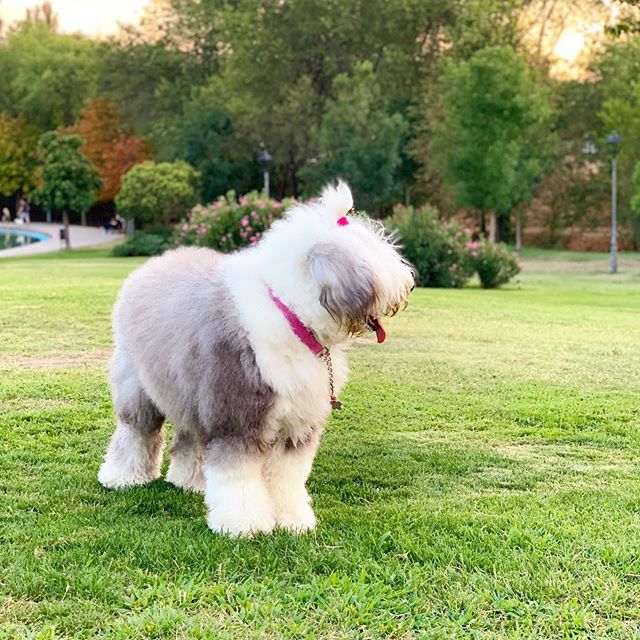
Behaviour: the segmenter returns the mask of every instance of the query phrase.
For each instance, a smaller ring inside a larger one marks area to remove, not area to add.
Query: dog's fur
[[[150,260],[126,280],[114,309],[115,352],[111,364],[111,384],[117,423],[98,477],[105,487],[116,488],[145,484],[159,477],[164,443],[162,425],[166,416],[176,425],[166,480],[181,488],[204,493],[210,529],[235,536],[269,531],[276,525],[297,532],[315,527],[315,518],[305,486],[324,424],[330,411],[328,371],[325,362],[300,341],[270,297],[269,287],[331,351],[336,394],[346,382],[347,368],[344,350],[351,336],[365,331],[368,319],[395,313],[413,286],[413,272],[376,222],[353,216],[346,227],[335,223],[352,208],[352,196],[346,184],[326,188],[318,204],[295,206],[284,219],[275,223],[259,245],[225,257],[208,249],[182,248]]]

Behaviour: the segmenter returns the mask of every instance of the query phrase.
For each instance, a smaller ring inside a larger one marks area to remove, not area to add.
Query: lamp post
[[[608,137],[607,142],[611,147],[612,152],[611,177],[611,229],[610,252],[610,273],[614,274],[617,273],[617,255],[618,251],[617,238],[617,157],[619,144],[623,141],[616,131],[612,131]]]
[[[257,159],[263,170],[264,185],[263,189],[263,193],[265,198],[269,199],[269,168],[272,158],[263,143],[260,152]]]

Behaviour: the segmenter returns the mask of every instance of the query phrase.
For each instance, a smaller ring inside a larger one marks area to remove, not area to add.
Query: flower
[[[243,227],[247,227],[249,224],[249,218],[246,216],[244,216],[241,220],[240,222]]]

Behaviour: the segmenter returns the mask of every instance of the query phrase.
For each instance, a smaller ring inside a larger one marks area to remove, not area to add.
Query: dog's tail
[[[329,214],[335,215],[336,219],[345,215],[353,208],[353,199],[351,191],[348,185],[340,179],[335,186],[330,184],[325,187],[322,192],[321,198],[323,206]]]

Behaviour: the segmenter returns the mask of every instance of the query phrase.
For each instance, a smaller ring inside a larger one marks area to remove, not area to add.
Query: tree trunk
[[[87,226],[87,222],[86,211],[82,211],[81,214],[81,225],[83,226]]]
[[[518,253],[522,248],[522,213],[519,209],[516,214],[515,242],[515,248]]]
[[[65,208],[62,213],[63,226],[64,230],[64,235],[65,249],[70,251],[71,247],[70,241],[69,222],[69,217],[68,213]]]
[[[497,217],[495,212],[490,212],[488,217],[489,219],[489,226],[488,233],[489,241],[493,243],[497,242]]]

